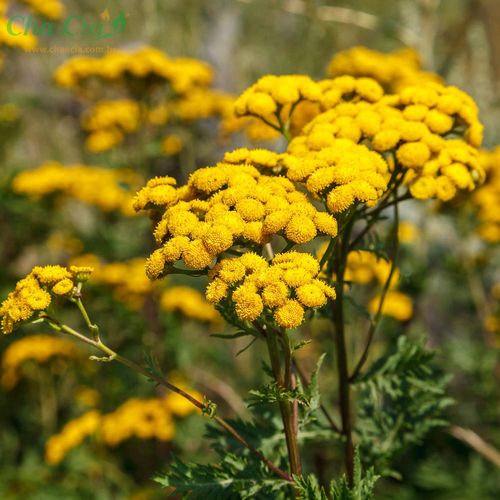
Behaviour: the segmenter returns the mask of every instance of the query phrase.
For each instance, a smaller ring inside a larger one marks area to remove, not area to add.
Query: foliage
[[[447,421],[444,417],[444,410],[453,404],[453,400],[446,396],[445,390],[450,378],[441,373],[434,361],[435,353],[425,348],[425,339],[421,338],[413,342],[403,335],[392,350],[373,363],[369,370],[358,380],[357,387],[359,398],[357,431],[360,437],[360,453],[364,463],[374,465],[381,474],[395,474],[388,466],[396,455],[401,453],[410,446],[419,444],[432,429],[446,425]]]

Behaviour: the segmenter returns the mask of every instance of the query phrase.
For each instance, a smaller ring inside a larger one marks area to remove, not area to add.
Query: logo
[[[8,35],[16,37],[23,36],[34,35],[38,37],[49,37],[57,35],[69,38],[76,38],[88,40],[99,40],[108,39],[122,33],[126,30],[127,22],[127,17],[123,11],[112,17],[107,7],[99,15],[97,19],[89,20],[80,15],[68,15],[62,22],[56,22],[45,20],[38,20],[31,15],[15,15],[8,17],[6,28]]]

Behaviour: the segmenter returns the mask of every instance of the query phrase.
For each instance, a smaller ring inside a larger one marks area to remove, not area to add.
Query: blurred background
[[[331,58],[355,45],[386,53],[412,47],[420,56],[422,68],[467,91],[478,104],[485,129],[484,150],[493,150],[500,141],[500,2],[493,0],[362,0],[340,1],[300,0],[161,0],[0,1],[1,24],[0,121],[0,298],[36,264],[90,263],[97,271],[86,287],[85,304],[110,345],[137,361],[156,363],[186,388],[200,392],[217,402],[222,416],[248,416],[244,401],[248,389],[261,383],[263,351],[258,344],[236,357],[246,341],[227,342],[209,335],[226,331],[218,313],[202,299],[203,281],[176,276],[152,285],[143,274],[144,260],[154,246],[148,218],[131,214],[130,203],[134,191],[155,175],[171,175],[183,182],[194,169],[219,162],[224,152],[243,145],[283,150],[283,143],[232,121],[233,98],[264,74],[306,74],[315,79],[326,79]],[[0,339],[1,373],[0,396],[0,497],[7,499],[163,498],[161,489],[150,478],[167,465],[173,452],[185,460],[208,461],[214,456],[203,437],[205,422],[199,415],[119,365],[89,362],[87,350],[32,324]],[[377,351],[403,334],[426,335],[430,346],[438,348],[437,365],[450,376],[448,393],[456,402],[446,411],[450,423],[401,453],[394,466],[399,474],[378,483],[377,498],[490,499],[500,498],[500,354],[500,278],[498,238],[483,237],[474,201],[466,197],[456,204],[408,204],[403,208],[401,277],[398,289],[411,299],[411,313],[404,318],[384,317]],[[69,83],[60,68],[73,57],[105,57],[108,47],[129,53],[151,46],[171,57],[195,59],[173,71],[194,75],[183,90],[170,81],[164,86],[142,77]],[[89,22],[122,20],[112,37],[100,39],[82,33],[11,37],[7,25],[14,15],[25,29],[28,17],[62,26],[70,15]],[[316,341],[302,351],[305,366],[311,368],[319,353],[330,350],[325,366],[334,363],[321,320],[311,322],[297,337],[312,335]],[[377,282],[352,288],[361,303],[367,304],[377,291]],[[358,352],[363,341],[354,334],[364,320],[353,313],[350,342],[351,353]],[[335,381],[326,369],[322,386],[333,404]],[[66,306],[61,313],[69,324],[82,325],[75,313]],[[500,165],[500,154],[484,154],[485,163]],[[338,453],[333,445],[324,458]]]

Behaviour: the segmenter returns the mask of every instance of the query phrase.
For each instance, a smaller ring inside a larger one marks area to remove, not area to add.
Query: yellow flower
[[[413,197],[417,199],[427,199],[431,198],[435,195],[436,191],[436,180],[431,177],[420,177],[410,185],[410,191]]]
[[[390,316],[399,321],[407,321],[413,316],[413,306],[411,298],[400,292],[390,291],[386,294],[382,309],[382,315]],[[368,308],[372,313],[376,313],[379,306],[381,297],[376,295],[370,302]]]
[[[253,321],[259,317],[263,310],[263,303],[261,297],[256,292],[256,288],[251,284],[243,284],[234,291],[232,295],[232,299],[235,303],[235,309],[238,316],[242,321]]]
[[[309,283],[301,286],[296,289],[296,294],[300,302],[304,305],[308,307],[319,307],[325,304],[327,299],[322,289],[317,285],[313,283]]]
[[[431,154],[428,146],[422,142],[410,142],[404,144],[399,147],[396,154],[399,162],[404,166],[410,168],[416,168],[423,167],[425,163],[429,160]]]
[[[148,182],[136,195],[133,202],[134,209],[137,211],[147,208],[148,204],[155,205],[167,205],[172,204],[178,201],[178,195],[175,187],[176,183],[175,179],[171,177],[156,177],[148,181]]]
[[[291,218],[286,227],[285,233],[288,239],[293,242],[298,244],[305,243],[314,239],[317,234],[317,230],[315,225],[313,221],[308,217],[302,214],[298,214],[291,217]]]
[[[139,179],[135,173],[125,169],[108,169],[77,164],[65,166],[55,162],[47,162],[35,169],[22,172],[15,177],[12,183],[12,191],[37,198],[54,193],[63,193],[84,203],[96,206],[106,212],[119,209],[125,215],[133,215],[132,204],[132,192],[125,186],[135,186],[139,184]]]
[[[262,297],[265,305],[271,307],[281,306],[285,304],[289,296],[289,290],[287,286],[281,281],[277,281],[269,284],[265,286],[262,292]]]
[[[154,280],[158,279],[163,272],[166,261],[163,249],[157,249],[150,255],[146,262],[145,269],[146,274],[149,279]]]
[[[186,58],[171,58],[158,49],[145,46],[134,51],[114,50],[101,57],[78,57],[70,58],[57,68],[54,77],[57,84],[70,88],[76,88],[84,86],[89,77],[99,78],[105,81],[116,82],[120,81],[127,82],[133,79],[140,80],[144,83],[155,82],[159,79],[169,83],[172,89],[176,94],[185,95],[197,90],[204,89],[212,82],[213,72],[209,65],[202,61]]]
[[[210,275],[211,281],[206,290],[207,301],[217,303],[225,300],[232,304],[239,319],[246,321],[253,321],[259,318],[265,307],[274,311],[274,317],[278,325],[287,328],[294,328],[301,323],[304,315],[304,308],[314,308],[323,306],[328,299],[335,299],[335,289],[317,278],[320,269],[318,261],[311,255],[297,252],[288,252],[276,255],[270,265],[263,258],[249,252],[239,258],[224,259],[211,270]]]
[[[83,113],[81,121],[83,129],[90,133],[85,146],[92,152],[101,152],[112,148],[122,142],[125,133],[131,133],[136,132],[140,124],[140,106],[137,102],[126,99],[119,100],[101,100]]]
[[[160,298],[160,305],[164,310],[173,312],[177,311],[189,318],[204,322],[217,323],[221,318],[215,309],[206,301],[201,293],[191,287],[183,286],[175,286],[169,288],[163,292]]]
[[[49,335],[39,334],[20,339],[10,344],[3,353],[1,365],[2,371],[1,379],[3,387],[8,390],[13,388],[17,383],[22,374],[22,365],[27,361],[31,360],[43,365],[55,358],[74,358],[78,356],[79,352],[77,348],[71,341],[53,336]]]
[[[304,309],[298,301],[294,300],[288,300],[284,305],[277,308],[274,314],[274,317],[278,325],[284,328],[289,329],[298,327],[303,322],[304,316]]]
[[[471,199],[472,203],[476,210],[478,222],[479,222],[478,232],[481,238],[488,242],[493,243],[500,241],[500,147],[490,151],[482,151],[479,159],[482,167],[486,172],[486,180],[482,186],[475,192]]]
[[[399,224],[398,229],[398,237],[401,242],[409,244],[415,242],[418,236],[419,232],[418,228],[414,224],[404,221]]]
[[[101,414],[95,410],[90,410],[79,417],[67,423],[59,434],[54,435],[50,437],[46,444],[45,453],[45,459],[48,464],[55,465],[62,461],[65,455],[72,449],[80,445],[86,437],[96,432],[101,422]]]
[[[79,279],[78,273],[73,274],[66,268],[59,266],[36,266],[28,275],[17,283],[14,291],[10,293],[0,306],[0,316],[2,319],[2,331],[7,334],[12,332],[16,324],[30,319],[36,311],[43,311],[50,305],[52,298],[50,292],[58,294],[67,293],[70,287],[70,291]]]
[[[67,278],[64,279],[58,282],[53,286],[52,291],[54,293],[57,295],[65,295],[69,293],[73,290],[74,285],[71,279]]]
[[[106,263],[94,255],[88,254],[76,257],[70,260],[70,264],[91,264],[94,269],[91,282],[97,284],[105,285],[112,288],[114,298],[125,303],[133,309],[137,309],[142,306],[147,295],[153,291],[153,283],[148,278],[145,273],[145,266],[149,266],[146,259],[140,258],[131,259],[126,261]],[[70,266],[70,270],[74,270],[80,277],[82,266]]]
[[[189,268],[201,270],[209,266],[215,257],[237,245],[246,245],[248,241],[262,246],[277,234],[294,243],[308,243],[319,233],[334,237],[337,233],[337,222],[331,215],[318,211],[302,192],[298,190],[290,180],[285,177],[260,173],[258,169],[285,169],[284,156],[262,150],[254,152],[247,150],[239,150],[225,157],[236,163],[220,163],[213,167],[202,168],[192,174],[186,186],[175,188],[170,178],[153,180],[137,194],[134,204],[137,210],[157,205],[164,210],[154,230],[154,236],[162,251],[154,254],[148,266],[150,276],[160,276],[163,256],[166,264],[182,259]],[[163,199],[153,196],[160,187],[165,190]],[[372,180],[379,187],[383,182],[383,178]],[[345,162],[355,161],[354,152]],[[183,237],[181,244],[177,244],[177,237]],[[368,149],[353,145],[369,153]],[[290,155],[285,155],[288,161],[292,161]],[[250,158],[257,163],[251,165]],[[373,168],[378,168],[375,162]]]
[[[406,86],[427,81],[440,81],[440,77],[434,74],[423,72],[418,54],[412,49],[402,49],[386,54],[363,47],[354,47],[344,51],[337,52],[330,62],[328,70],[329,74],[333,76],[340,75],[367,76],[374,79],[392,91],[398,91]]]
[[[208,302],[213,304],[219,302],[226,296],[228,289],[228,284],[221,279],[215,279],[209,283],[206,289],[205,295]]]
[[[373,138],[373,146],[375,150],[380,151],[388,151],[395,148],[395,147],[401,139],[401,135],[399,131],[394,129],[385,129],[375,134]]]
[[[182,150],[183,146],[183,141],[178,135],[172,134],[167,136],[162,140],[161,145],[161,149],[164,154],[168,156],[172,156],[178,154]]]
[[[266,116],[275,112],[277,108],[277,106],[273,99],[267,94],[260,92],[256,92],[248,98],[247,105],[248,112],[254,114],[262,116]],[[236,104],[236,109],[238,109],[238,104]]]

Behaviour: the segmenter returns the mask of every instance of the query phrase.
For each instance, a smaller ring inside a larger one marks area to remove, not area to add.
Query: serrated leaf
[[[299,500],[329,500],[323,488],[319,484],[318,480],[314,474],[309,474],[306,476],[293,476],[296,486],[296,498]]]
[[[351,488],[345,475],[338,480],[330,482],[330,497],[334,500],[370,500],[374,495],[374,487],[380,476],[375,474],[373,468],[370,468],[363,476],[363,471],[358,448],[355,449],[354,464],[353,484]]]
[[[297,401],[301,404],[305,405],[309,405],[309,402],[305,394],[300,392],[299,388],[291,389],[287,389],[274,382],[272,382],[267,385],[263,386],[256,390],[250,390],[247,405],[249,408],[261,404],[272,404],[282,402],[292,402]]]
[[[411,341],[405,336],[399,338],[395,348],[375,362],[366,373],[357,381],[355,386],[359,392],[358,401],[358,414],[356,431],[359,436],[361,455],[365,463],[375,464],[379,472],[385,475],[394,475],[389,466],[393,458],[411,445],[418,444],[429,431],[446,423],[442,416],[444,410],[453,403],[445,394],[445,388],[450,378],[441,373],[433,363],[434,353],[426,348],[424,340]]]

